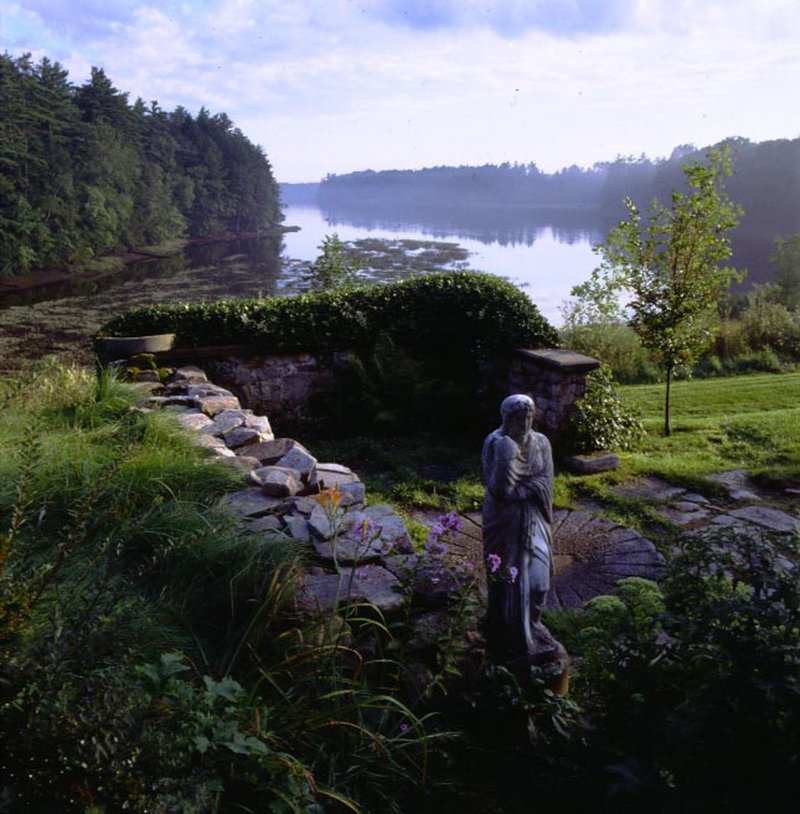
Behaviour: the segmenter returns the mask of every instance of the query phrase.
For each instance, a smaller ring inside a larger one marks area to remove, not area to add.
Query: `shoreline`
[[[89,280],[111,275],[134,263],[167,258],[177,254],[189,246],[251,238],[274,237],[290,232],[299,231],[300,226],[278,226],[258,232],[227,233],[175,239],[166,243],[139,249],[133,247],[128,250],[91,259],[85,263],[53,268],[33,270],[24,274],[7,277],[0,277],[0,300],[6,296],[11,296],[61,283],[82,280]]]

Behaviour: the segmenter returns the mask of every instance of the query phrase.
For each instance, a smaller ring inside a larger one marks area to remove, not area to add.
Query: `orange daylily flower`
[[[340,490],[338,485],[334,486],[334,487],[321,490],[319,494],[310,498],[326,509],[330,506],[334,509],[338,507],[344,496],[344,493]]]

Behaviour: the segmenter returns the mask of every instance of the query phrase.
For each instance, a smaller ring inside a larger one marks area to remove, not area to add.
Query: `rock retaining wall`
[[[335,393],[337,375],[349,351],[313,355],[305,353],[267,355],[242,347],[231,346],[227,348],[198,348],[187,351],[178,350],[159,355],[159,359],[169,363],[194,360],[217,382],[237,395],[243,405],[259,413],[269,415],[273,421],[294,426],[303,421],[314,420],[314,399]],[[514,393],[526,393],[534,398],[537,408],[537,427],[555,442],[562,437],[576,403],[585,394],[587,373],[600,366],[600,361],[566,350],[558,349],[516,349],[509,358],[497,359],[485,373],[486,382],[499,399]]]
[[[279,420],[294,424],[311,417],[314,398],[334,393],[336,382],[336,375],[348,353],[338,352],[314,355],[304,353],[273,355],[238,355],[220,358],[210,358],[203,361],[203,366],[212,379],[235,391],[246,406]]]
[[[195,440],[223,462],[243,470],[246,481],[241,489],[226,494],[221,503],[247,531],[273,538],[277,535],[297,541],[306,550],[306,568],[296,600],[298,613],[308,615],[352,602],[370,602],[386,616],[403,610],[412,621],[436,611],[446,613],[453,602],[464,596],[473,579],[472,570],[447,561],[440,550],[417,554],[404,521],[390,505],[368,505],[363,484],[355,472],[340,464],[319,462],[298,440],[274,437],[269,418],[243,407],[230,390],[208,380],[204,371],[194,365],[176,369],[164,385],[152,381],[150,395],[140,401],[136,408],[144,412],[163,408],[175,413],[177,421],[194,434]]]

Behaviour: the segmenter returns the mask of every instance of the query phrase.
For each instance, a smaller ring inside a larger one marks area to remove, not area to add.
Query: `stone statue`
[[[548,438],[532,429],[535,405],[530,397],[520,394],[507,397],[501,404],[502,426],[486,437],[482,452],[482,464],[486,488],[483,509],[483,541],[489,587],[487,625],[488,645],[494,660],[519,674],[527,673],[531,665],[542,665],[567,656],[540,620],[554,570],[551,535],[553,480],[553,464],[551,447]]]

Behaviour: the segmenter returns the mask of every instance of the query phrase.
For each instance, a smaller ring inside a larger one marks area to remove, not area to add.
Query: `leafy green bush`
[[[366,662],[358,653],[359,640],[386,628],[366,625],[364,607],[334,615],[338,632],[298,623],[292,602],[298,576],[291,542],[281,535],[247,534],[214,505],[219,495],[241,485],[241,474],[211,464],[168,414],[143,415],[129,408],[139,394],[112,378],[59,368],[46,368],[19,385],[0,382],[0,692],[0,807],[41,812],[95,811],[202,812],[221,810],[319,811],[322,798],[364,800],[373,810],[392,811],[410,776],[418,779],[426,732],[398,696],[398,665],[380,657]]]
[[[789,311],[784,304],[773,299],[773,287],[758,287],[748,298],[748,308],[743,314],[742,321],[750,348],[757,351],[771,351],[791,360],[800,360],[800,313]]]
[[[735,319],[730,318],[722,321],[712,350],[713,354],[719,358],[723,374],[758,370],[775,371],[781,368],[782,362],[800,360],[800,314],[790,311],[779,299],[779,289],[773,285],[757,285],[747,296]],[[709,366],[707,361],[697,369],[701,375],[712,372],[717,365]]]
[[[733,360],[736,372],[764,371],[762,372],[779,372],[781,369],[781,363],[777,353],[771,348],[763,348],[759,350],[740,356]]]
[[[757,350],[768,348],[778,348],[783,344],[784,338],[791,329],[793,320],[792,315],[784,305],[771,299],[769,290],[758,287],[748,296],[748,307],[743,316],[744,327],[750,348]]]
[[[587,377],[587,384],[585,396],[575,404],[575,412],[571,419],[567,439],[570,449],[577,453],[587,453],[602,450],[632,450],[643,440],[645,433],[639,413],[624,402],[615,389],[610,369],[607,365],[602,365],[599,369],[591,372]]]
[[[598,597],[587,604],[570,639],[561,639],[579,664],[572,690],[591,722],[593,746],[613,753],[619,765],[632,756],[661,779],[662,805],[670,798],[670,807],[647,809],[689,812],[753,810],[767,787],[778,805],[792,805],[800,789],[795,760],[800,750],[800,684],[796,675],[800,656],[800,594],[795,573],[781,562],[775,548],[786,550],[787,542],[765,537],[760,541],[724,530],[715,536],[686,535],[678,544],[662,588],[643,580],[622,580],[616,597]],[[794,557],[798,554],[796,543],[789,546]]]
[[[491,275],[475,272],[450,272],[413,278],[396,283],[349,288],[285,298],[151,306],[112,318],[100,333],[115,336],[175,332],[178,348],[238,343],[254,346],[267,352],[318,351],[372,348],[381,331],[407,351],[444,355],[472,354],[478,347],[491,351],[559,344],[557,334],[526,295],[510,283]]]
[[[304,287],[312,291],[322,291],[335,289],[343,286],[356,284],[359,264],[349,262],[344,253],[344,245],[339,239],[336,233],[332,235],[327,235],[318,247],[322,252],[301,276],[301,281]]]
[[[624,323],[578,322],[572,324],[568,323],[559,331],[564,345],[575,351],[600,360],[612,369],[615,381],[628,384],[635,383],[648,383],[660,381],[663,374],[657,363],[653,361],[652,354],[644,348],[638,336],[632,327]]]
[[[725,361],[747,353],[751,350],[748,340],[747,329],[742,319],[729,318],[721,320],[719,331],[709,352]]]
[[[692,371],[693,376],[700,378],[707,378],[726,375],[728,371],[725,363],[718,355],[710,354],[701,358],[694,367]]]

